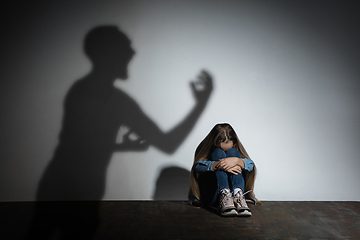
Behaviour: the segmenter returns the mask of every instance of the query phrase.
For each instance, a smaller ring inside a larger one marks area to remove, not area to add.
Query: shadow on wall
[[[74,83],[68,92],[64,104],[64,113],[58,145],[52,158],[45,170],[39,184],[37,194],[37,203],[31,227],[27,239],[49,239],[59,227],[63,239],[91,239],[95,233],[99,222],[99,201],[103,197],[105,190],[106,171],[112,154],[117,151],[146,151],[149,145],[153,145],[162,151],[171,154],[177,149],[192,129],[207,104],[212,88],[212,79],[205,71],[200,74],[198,82],[192,83],[192,88],[196,102],[195,106],[182,122],[167,133],[162,132],[156,124],[144,114],[137,103],[123,91],[114,88],[113,84],[116,79],[128,79],[127,66],[135,53],[127,36],[115,26],[100,26],[89,31],[84,40],[84,50],[92,63],[92,70],[85,76]],[[122,137],[121,143],[115,143],[120,127],[127,131]],[[82,205],[73,201],[92,200],[89,204]],[[136,139],[131,138],[131,135],[137,135]],[[199,83],[202,89],[196,88]]]
[[[167,167],[162,170],[157,180],[156,185],[155,191],[153,197],[154,200],[185,200],[188,198],[188,194],[190,185],[190,171],[183,168],[177,167]]]

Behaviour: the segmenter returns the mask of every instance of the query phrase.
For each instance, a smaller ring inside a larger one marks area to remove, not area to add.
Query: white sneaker
[[[235,206],[238,214],[238,216],[251,216],[252,214],[247,204],[243,193],[242,192],[241,188],[240,191],[235,195],[233,199],[234,203]],[[246,191],[245,195],[247,193]]]
[[[224,191],[220,193],[219,209],[220,215],[225,216],[237,216],[238,214],[235,207],[233,198],[231,193],[226,191]]]

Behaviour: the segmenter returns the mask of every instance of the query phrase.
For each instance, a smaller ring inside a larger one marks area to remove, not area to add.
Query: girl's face
[[[220,147],[223,151],[227,151],[228,149],[233,148],[233,141],[227,141],[220,143]]]

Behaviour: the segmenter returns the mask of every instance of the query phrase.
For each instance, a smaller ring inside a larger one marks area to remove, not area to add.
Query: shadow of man
[[[156,124],[144,113],[136,102],[124,92],[113,86],[115,80],[120,79],[124,80],[128,78],[127,67],[135,52],[132,48],[130,39],[115,26],[99,26],[89,31],[84,40],[84,50],[92,63],[92,70],[85,76],[73,84],[65,99],[62,126],[59,138],[59,143],[50,162],[45,170],[38,187],[34,216],[27,239],[49,239],[55,232],[59,231],[63,239],[91,239],[94,235],[99,224],[99,205],[105,191],[106,172],[113,151],[145,151],[150,144],[167,153],[173,153],[183,141],[192,129],[207,103],[213,87],[210,75],[203,71],[196,82],[191,84],[196,102],[194,107],[182,122],[166,133],[162,132]],[[121,144],[115,144],[118,131],[121,126],[126,126],[129,130]],[[140,137],[134,141],[128,136],[133,133]],[[197,83],[203,86],[201,90],[196,87]],[[87,203],[78,202],[86,199]]]

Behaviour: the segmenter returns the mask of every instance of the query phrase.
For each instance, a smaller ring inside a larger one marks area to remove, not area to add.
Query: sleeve
[[[249,171],[249,172],[253,170],[254,164],[252,160],[246,158],[242,158],[243,162],[244,160],[244,166],[245,164],[244,168],[241,169],[245,170]]]
[[[207,160],[201,160],[197,162],[195,166],[195,172],[199,173],[209,171],[213,171],[212,168],[212,166],[215,161]]]

